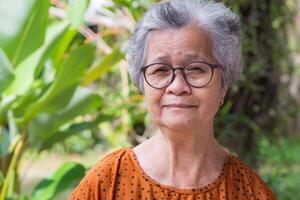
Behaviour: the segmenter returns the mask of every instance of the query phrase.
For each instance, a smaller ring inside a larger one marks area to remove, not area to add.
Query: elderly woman
[[[129,72],[133,81],[143,93],[150,116],[157,128],[156,134],[145,142],[133,148],[123,148],[106,156],[93,167],[71,195],[70,200],[122,199],[126,200],[145,199],[191,199],[228,199],[271,200],[275,198],[272,192],[257,174],[237,158],[225,150],[215,138],[213,124],[215,115],[222,104],[228,88],[238,79],[242,71],[242,63],[239,18],[221,3],[202,0],[173,0],[155,5],[146,13],[137,27],[131,40],[127,56],[130,66]]]

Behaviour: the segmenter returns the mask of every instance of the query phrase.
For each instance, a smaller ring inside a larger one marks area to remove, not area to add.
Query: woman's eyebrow
[[[202,60],[204,59],[197,54],[193,53],[188,53],[184,55],[184,60],[188,62],[188,61],[200,59],[201,60]]]
[[[185,63],[193,62],[194,61],[198,61],[209,62],[208,58],[207,60],[206,57],[198,54],[190,53],[192,54],[187,54],[183,57],[185,57],[184,60],[185,58]]]

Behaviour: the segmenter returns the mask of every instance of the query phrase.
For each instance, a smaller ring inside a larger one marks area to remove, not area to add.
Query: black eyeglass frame
[[[214,74],[214,70],[218,67],[222,68],[222,66],[217,64],[213,64],[203,61],[192,61],[194,62],[190,62],[182,67],[175,68],[174,69],[172,65],[170,65],[163,63],[160,62],[152,63],[143,67],[140,69],[142,72],[145,79],[149,86],[150,86],[156,89],[162,89],[167,87],[174,81],[175,77],[175,72],[176,70],[180,70],[186,83],[190,86],[194,87],[195,88],[200,88],[204,87],[210,83],[212,79]],[[200,63],[208,65],[210,67],[212,74],[211,72],[211,76],[207,83],[202,86],[195,86],[191,84],[187,81],[186,75],[183,70],[186,68],[184,67],[194,63]],[[166,86],[162,87],[155,87],[151,85],[148,81],[146,77],[146,72],[147,68],[151,67],[152,66],[157,64],[163,64],[163,65],[168,67],[172,69],[172,78],[171,80]]]

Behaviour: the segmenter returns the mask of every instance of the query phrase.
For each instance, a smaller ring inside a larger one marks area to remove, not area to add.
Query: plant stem
[[[25,135],[24,133],[23,137],[20,137],[16,144],[15,148],[14,149],[12,158],[10,163],[9,166],[4,182],[0,195],[0,200],[5,200],[7,196],[8,187],[9,187],[11,181],[13,181],[12,178],[14,178],[14,173],[16,172],[19,161],[20,158],[22,153],[22,149],[25,143]]]

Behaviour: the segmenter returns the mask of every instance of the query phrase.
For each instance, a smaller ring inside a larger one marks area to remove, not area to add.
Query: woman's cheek
[[[160,104],[158,100],[157,99],[149,98],[147,100],[146,98],[146,103],[147,109],[151,117],[154,121],[158,121],[160,119],[160,115],[161,111],[160,108]]]
[[[201,118],[208,122],[213,120],[214,117],[218,110],[218,105],[219,105],[215,99],[217,98],[213,97],[211,99],[207,99],[205,102],[200,105],[200,112]],[[213,99],[215,100],[212,100]]]

